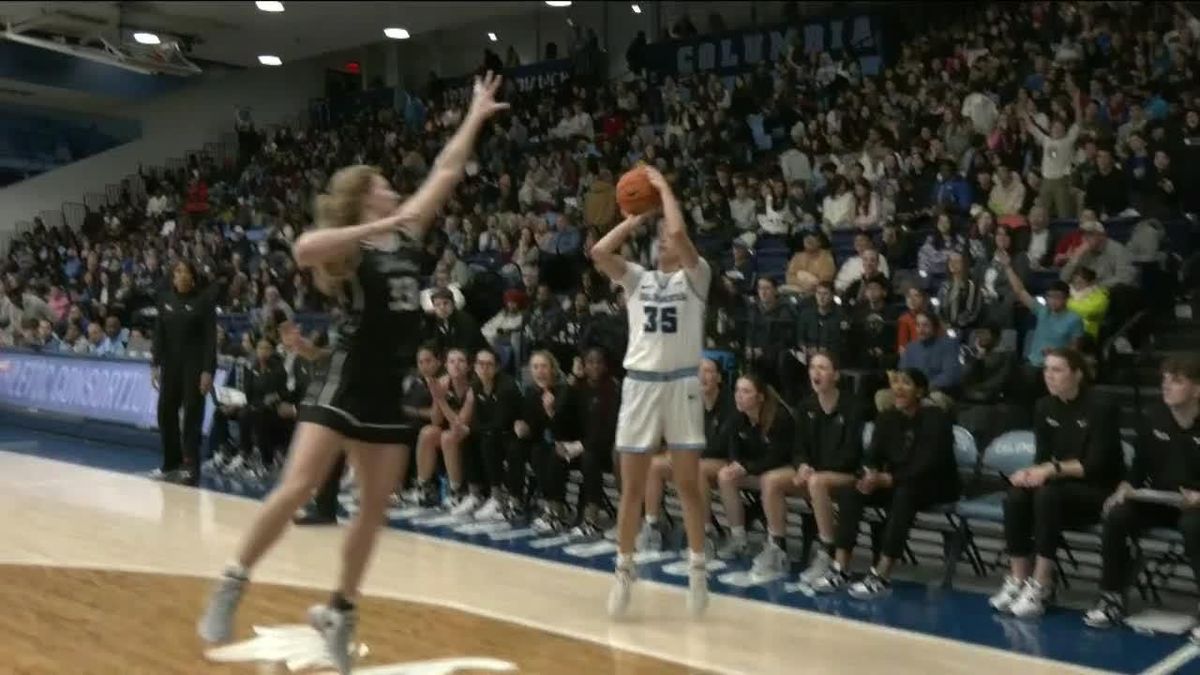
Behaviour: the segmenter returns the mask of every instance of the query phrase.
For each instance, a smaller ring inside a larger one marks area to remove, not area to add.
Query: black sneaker
[[[434,483],[430,482],[418,486],[418,491],[420,495],[418,505],[423,508],[437,508],[440,504],[440,500],[437,487]]]
[[[338,522],[336,516],[332,516],[313,512],[309,512],[302,515],[297,516],[293,518],[293,524],[300,526],[309,526],[336,525]]]
[[[873,568],[868,575],[861,580],[850,585],[847,593],[853,598],[862,600],[875,598],[886,594],[890,592],[890,581],[881,577]]]
[[[1093,608],[1086,613],[1083,620],[1086,625],[1093,628],[1107,628],[1123,624],[1125,619],[1125,609],[1124,604],[1120,597],[1110,593],[1103,593]]]
[[[555,534],[567,531],[568,527],[568,514],[565,506],[560,503],[551,502],[547,504],[542,514],[532,521],[530,526],[537,534]]]
[[[196,487],[199,483],[199,478],[197,474],[190,469],[186,468],[181,468],[165,474],[162,480],[175,484]]]
[[[818,593],[831,593],[836,592],[847,586],[850,582],[849,576],[835,563],[826,570],[824,574],[813,580],[810,585],[812,590]]]
[[[525,505],[510,497],[505,500],[501,506],[502,519],[511,524],[524,523],[527,519],[527,514]]]
[[[592,521],[585,519],[578,525],[571,530],[571,535],[578,538],[591,541],[596,540],[600,540],[604,534],[604,530],[599,525]]]

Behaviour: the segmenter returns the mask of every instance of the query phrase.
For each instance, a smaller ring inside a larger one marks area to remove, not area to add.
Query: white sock
[[[223,574],[228,577],[233,577],[241,579],[248,579],[249,575],[249,570],[236,561],[226,564]]]
[[[617,558],[616,565],[618,569],[630,569],[634,567],[633,553],[618,553]]]
[[[706,567],[706,557],[704,552],[689,551],[689,558],[690,566],[694,568],[702,568]]]
[[[655,526],[659,521],[659,516],[655,515],[651,515],[647,514],[645,517],[645,523],[651,526]]]
[[[744,526],[731,526],[731,537],[736,541],[745,541],[747,537],[746,531]]]

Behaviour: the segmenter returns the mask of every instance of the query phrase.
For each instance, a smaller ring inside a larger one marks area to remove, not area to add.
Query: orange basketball
[[[622,212],[631,215],[637,215],[651,211],[658,208],[661,202],[659,193],[650,183],[644,166],[638,165],[621,176],[616,187],[616,196],[618,204]]]

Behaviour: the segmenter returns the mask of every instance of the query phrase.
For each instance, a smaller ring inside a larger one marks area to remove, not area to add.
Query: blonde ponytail
[[[362,219],[363,202],[370,191],[374,177],[381,174],[376,168],[364,165],[353,165],[339,170],[329,179],[326,193],[317,195],[314,201],[314,220],[317,228],[337,228],[357,225]],[[334,298],[342,298],[345,283],[353,276],[360,260],[360,255],[357,251],[341,260],[333,260],[322,263],[314,268],[314,282],[323,293]]]

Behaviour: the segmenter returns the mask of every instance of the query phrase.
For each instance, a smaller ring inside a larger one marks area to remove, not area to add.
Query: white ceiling
[[[192,55],[198,58],[241,66],[257,66],[257,55],[275,54],[287,62],[383,40],[382,28],[394,26],[406,28],[415,39],[436,29],[446,29],[494,17],[533,13],[543,3],[533,0],[489,2],[284,2],[284,13],[260,12],[250,0],[234,2],[170,2],[148,1],[114,2],[0,2],[0,18],[15,24],[41,15],[46,30],[71,29],[74,33],[103,32],[112,37],[120,21],[123,27],[196,37]]]

